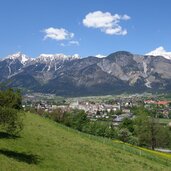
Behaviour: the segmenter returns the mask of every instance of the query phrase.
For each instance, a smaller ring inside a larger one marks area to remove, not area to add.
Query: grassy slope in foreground
[[[24,131],[22,133],[20,138],[13,139],[0,135],[0,171],[21,171],[25,171],[44,170],[48,171],[55,170],[63,171],[96,170],[100,170],[104,171],[107,170],[116,171],[129,170],[133,171],[134,170],[139,171],[143,170],[148,171],[157,170],[161,171],[170,170],[171,166],[171,159],[162,158],[161,156],[158,156],[144,152],[146,155],[137,153],[135,148],[113,142],[113,141],[101,138],[90,136],[73,130],[65,127],[47,119],[38,116],[33,114],[27,113],[24,121],[25,125]],[[35,164],[31,163],[35,161]]]

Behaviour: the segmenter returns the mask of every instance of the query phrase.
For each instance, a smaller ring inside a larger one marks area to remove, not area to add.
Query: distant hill
[[[7,134],[0,132],[0,171],[35,171],[39,170],[50,171],[57,170],[64,171],[68,170],[73,171],[96,170],[119,171],[123,170],[132,171],[165,171],[170,170],[171,166],[171,156],[160,153],[153,153],[150,151],[145,151],[129,146],[129,145],[116,142],[106,139],[92,136],[78,132],[58,124],[50,120],[40,117],[40,116],[27,113],[24,120],[25,128],[20,137],[11,137]]]
[[[30,58],[21,53],[14,54],[0,60],[0,82],[4,82],[10,79],[10,86],[20,88],[27,91],[46,93],[51,93],[62,96],[77,96],[98,95],[102,95],[126,93],[156,92],[171,92],[171,59],[166,56],[157,55],[156,53],[145,55],[137,55],[124,51],[120,51],[111,54],[103,58],[99,58],[91,56],[84,58],[80,58],[78,55],[68,56],[61,54],[42,54],[36,58]]]

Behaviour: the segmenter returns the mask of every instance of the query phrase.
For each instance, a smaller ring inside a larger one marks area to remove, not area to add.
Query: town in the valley
[[[111,96],[98,97],[74,98],[68,98],[56,97],[55,95],[49,94],[34,93],[32,94],[26,94],[23,99],[23,108],[26,110],[31,110],[47,112],[51,113],[57,109],[64,111],[69,111],[74,109],[83,110],[91,120],[96,121],[104,121],[112,123],[114,126],[118,126],[126,117],[131,119],[136,116],[132,113],[132,108],[142,106],[148,109],[155,108],[157,113],[156,117],[162,120],[162,122],[166,120],[166,123],[170,123],[171,115],[171,101],[160,96],[152,95],[141,95],[137,94],[133,95]]]

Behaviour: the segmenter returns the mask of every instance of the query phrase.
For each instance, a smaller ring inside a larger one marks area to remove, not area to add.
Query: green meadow
[[[0,132],[0,171],[43,171],[41,170],[48,171],[96,171],[126,171],[138,171],[169,171],[171,167],[171,155],[164,155],[158,152],[154,153],[149,150],[146,150],[115,141],[104,138],[97,137],[82,133],[71,129],[62,125],[56,123],[50,120],[31,113],[26,113],[24,119],[24,129],[18,137],[13,136],[13,137],[6,133]]]

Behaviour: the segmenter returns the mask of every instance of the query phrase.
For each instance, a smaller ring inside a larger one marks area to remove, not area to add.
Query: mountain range
[[[111,54],[105,57],[100,58],[93,56],[82,58],[77,54],[68,56],[63,54],[42,54],[36,58],[31,58],[20,52],[0,59],[0,82],[8,82],[9,86],[20,88],[25,92],[32,92],[51,93],[62,96],[76,96],[99,95],[127,93],[157,92],[169,92],[171,89],[171,54],[166,52],[160,47],[154,51],[145,55],[139,55],[124,51],[119,51]]]

